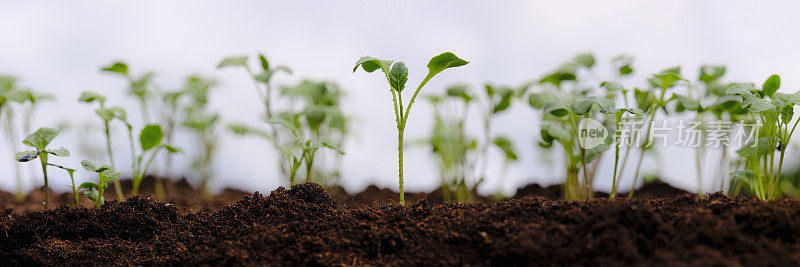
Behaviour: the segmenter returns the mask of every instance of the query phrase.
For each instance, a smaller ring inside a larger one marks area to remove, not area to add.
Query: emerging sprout
[[[98,173],[98,183],[89,182],[85,182],[80,185],[78,189],[87,189],[82,193],[94,202],[96,208],[100,208],[100,206],[104,204],[105,200],[103,196],[104,192],[108,185],[108,182],[119,179],[120,173],[115,171],[111,166],[107,165],[98,166],[92,162],[84,160],[80,164],[88,171]]]
[[[44,207],[46,210],[48,206],[49,188],[47,171],[48,161],[48,155],[51,154],[58,157],[68,157],[71,153],[65,148],[47,149],[48,144],[61,132],[57,129],[51,128],[39,128],[38,130],[24,139],[23,144],[33,147],[36,150],[16,152],[15,159],[20,162],[27,162],[35,159],[38,157],[40,160],[43,173],[44,185],[44,193],[45,197],[44,202]]]
[[[400,197],[399,201],[401,205],[404,205],[403,172],[403,152],[404,132],[410,111],[416,97],[424,85],[436,75],[446,69],[450,68],[463,66],[469,63],[450,52],[446,52],[432,58],[427,65],[428,69],[428,73],[415,90],[406,108],[403,107],[402,92],[408,79],[408,75],[409,71],[403,62],[395,62],[391,60],[382,60],[368,56],[360,58],[353,69],[353,73],[360,67],[364,70],[371,73],[379,69],[383,72],[390,86],[390,90],[392,94],[395,117],[398,131],[398,173]]]
[[[164,135],[161,126],[152,124],[144,127],[139,136],[139,140],[141,152],[137,155],[133,171],[132,190],[131,195],[138,195],[139,186],[155,158],[159,150],[163,149],[170,153],[178,153],[182,151],[180,148],[162,142]]]
[[[110,130],[110,122],[115,118],[123,122],[128,128],[130,133],[132,126],[127,121],[127,112],[122,108],[117,106],[111,107],[106,107],[106,97],[98,93],[87,91],[81,94],[78,102],[89,103],[97,102],[99,106],[94,112],[103,120],[107,155],[112,168],[116,166],[114,162],[112,148]],[[118,181],[115,181],[115,191],[118,199],[122,200],[124,197],[121,186]],[[118,65],[113,68],[117,72],[125,71],[127,74],[127,66],[121,67],[124,65]],[[132,162],[135,158],[132,155]],[[133,150],[133,146],[131,142],[131,147]],[[131,141],[132,143],[132,137],[130,136]]]
[[[71,184],[70,187],[72,188],[73,194],[74,207],[78,207],[79,196],[78,192],[79,188],[75,186],[74,177],[74,173],[76,170],[74,169],[55,164],[50,163],[46,163],[50,166],[56,167],[62,169],[66,171],[70,177]]]

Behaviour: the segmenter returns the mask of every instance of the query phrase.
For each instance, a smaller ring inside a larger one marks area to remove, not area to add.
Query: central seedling
[[[108,182],[119,179],[120,173],[113,170],[112,166],[106,165],[98,166],[92,162],[84,160],[80,163],[87,171],[98,173],[98,183],[89,182],[85,182],[80,185],[78,189],[86,189],[83,194],[96,203],[94,207],[99,208],[105,201],[103,194],[108,185]]]
[[[45,128],[47,127],[38,129],[38,130],[24,139],[23,144],[33,147],[37,150],[27,151],[21,151],[16,153],[15,157],[18,162],[27,162],[35,159],[38,157],[40,160],[43,173],[44,185],[44,194],[45,198],[43,203],[46,210],[48,206],[48,201],[49,191],[47,170],[48,162],[48,155],[52,154],[52,155],[60,157],[67,157],[71,154],[67,149],[62,147],[57,149],[47,149],[47,145],[60,133],[60,130],[52,128]]]
[[[412,106],[418,94],[424,85],[437,74],[448,68],[459,67],[468,64],[469,62],[459,58],[454,54],[450,52],[446,52],[432,58],[427,65],[428,69],[428,73],[416,89],[407,105],[405,109],[403,108],[402,92],[408,79],[409,70],[402,61],[395,62],[391,60],[382,60],[368,56],[360,58],[353,69],[353,73],[360,67],[364,70],[371,73],[379,69],[383,72],[390,86],[390,90],[392,94],[395,117],[398,131],[398,172],[400,196],[399,201],[401,205],[404,205],[403,172],[403,152],[404,132],[407,120]]]

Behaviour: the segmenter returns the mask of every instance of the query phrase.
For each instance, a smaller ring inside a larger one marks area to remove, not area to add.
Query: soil
[[[539,197],[525,197],[504,202],[483,202],[467,204],[446,203],[436,206],[422,199],[404,207],[390,202],[378,207],[350,208],[330,197],[318,184],[301,184],[290,190],[279,188],[266,197],[258,193],[248,195],[239,201],[216,211],[181,212],[175,205],[158,201],[151,197],[134,197],[122,202],[110,201],[100,209],[61,207],[57,209],[16,214],[9,210],[0,212],[0,264],[5,265],[198,265],[408,265],[621,265],[765,265],[800,266],[800,200],[794,199],[766,202],[741,197],[731,198],[718,193],[702,199],[690,194],[661,198],[625,200],[604,198],[581,202],[552,201]]]

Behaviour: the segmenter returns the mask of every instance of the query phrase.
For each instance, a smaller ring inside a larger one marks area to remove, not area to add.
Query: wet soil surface
[[[553,201],[538,197],[525,197],[504,202],[431,205],[428,201],[420,200],[404,207],[390,203],[378,207],[350,208],[330,197],[318,184],[301,184],[290,190],[279,188],[266,197],[255,193],[216,211],[180,212],[176,205],[157,201],[151,197],[133,197],[123,202],[111,201],[100,209],[62,207],[52,210],[14,214],[10,209],[0,213],[0,264],[93,265],[99,264],[132,265],[228,265],[232,264],[259,265],[551,265],[623,264],[696,265],[765,265],[800,266],[800,199],[787,199],[768,203],[742,197],[730,198],[717,193],[702,200],[691,194],[661,198],[625,200],[598,199],[582,202]]]

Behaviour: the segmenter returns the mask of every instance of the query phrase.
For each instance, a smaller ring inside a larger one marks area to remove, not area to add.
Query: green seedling
[[[301,113],[294,114],[288,113],[281,114],[278,118],[268,119],[268,123],[281,125],[292,133],[294,139],[293,143],[281,147],[281,150],[286,158],[291,160],[289,180],[290,186],[294,186],[297,172],[301,164],[305,163],[306,170],[306,182],[312,182],[313,168],[314,164],[319,148],[324,147],[331,149],[340,154],[345,154],[337,145],[330,141],[323,139],[317,134],[321,125],[325,124],[329,117],[324,110],[320,109],[318,110],[307,110]],[[311,134],[306,134],[301,128],[307,128],[311,130]]]
[[[147,101],[151,94],[150,83],[154,75],[151,71],[138,76],[134,76],[130,74],[128,65],[122,61],[115,61],[108,65],[101,68],[102,71],[119,75],[126,79],[128,83],[128,93],[136,98],[140,105],[142,114],[142,118],[145,122],[149,122],[150,120]]]
[[[666,105],[671,98],[665,98],[667,90],[671,89],[677,85],[682,81],[687,81],[680,76],[680,67],[675,67],[663,71],[659,74],[654,75],[649,80],[652,90],[645,91],[635,90],[634,95],[638,108],[644,112],[646,127],[644,142],[641,142],[641,148],[636,168],[634,174],[633,181],[627,197],[630,199],[634,196],[635,187],[639,178],[641,167],[644,160],[644,156],[646,151],[653,148],[650,138],[651,130],[650,131],[651,124],[654,120],[659,109],[663,110],[667,115]],[[656,88],[660,90],[658,99],[654,96]]]
[[[129,138],[131,141],[131,152],[133,155],[133,147],[132,136],[130,133],[132,130],[132,125],[127,120],[127,112],[122,108],[117,106],[111,107],[106,107],[106,97],[97,93],[88,91],[82,93],[79,98],[79,102],[88,103],[92,103],[97,102],[99,106],[95,111],[99,118],[103,120],[107,155],[112,168],[116,166],[114,162],[111,140],[111,134],[110,122],[115,119],[122,121],[128,129],[129,133]],[[114,185],[116,194],[118,199],[123,200],[124,196],[119,181],[115,181]],[[136,159],[132,154],[132,162]]]
[[[131,195],[138,195],[140,185],[148,170],[155,159],[159,151],[163,149],[170,153],[178,153],[183,151],[181,149],[172,145],[162,142],[164,135],[161,126],[152,124],[144,127],[139,136],[139,141],[141,152],[137,154],[133,172],[132,188]]]
[[[760,90],[756,89],[753,83],[733,83],[726,90],[726,94],[739,96],[742,101],[742,106],[757,125],[753,126],[758,134],[756,138],[750,143],[737,150],[737,154],[746,159],[745,169],[736,171],[732,173],[735,179],[747,185],[751,191],[761,200],[773,200],[779,198],[779,188],[785,152],[799,120],[792,123],[794,116],[794,106],[800,102],[800,92],[792,94],[776,93],[780,86],[780,76],[772,75],[764,83]],[[777,170],[775,170],[776,149],[779,154]]]
[[[492,140],[492,144],[502,151],[504,156],[503,161],[502,175],[500,176],[499,183],[502,185],[506,175],[508,169],[510,164],[518,160],[517,151],[512,141],[508,138],[504,136],[497,136]],[[494,197],[497,199],[503,199],[505,198],[502,193],[501,187],[498,187],[498,190]]]
[[[600,144],[587,148],[583,145],[585,138],[579,128],[580,121],[584,119],[591,119],[601,122],[604,126],[610,122],[610,117],[618,111],[615,106],[614,95],[607,94],[601,97],[591,95],[591,89],[586,89],[581,83],[585,82],[584,75],[591,74],[595,62],[591,54],[581,54],[538,81],[538,87],[541,91],[533,92],[529,95],[529,105],[535,109],[542,110],[543,120],[540,147],[549,148],[556,142],[561,144],[565,152],[566,172],[564,196],[566,200],[581,200],[593,197],[592,185],[594,180],[594,171],[590,173],[586,163],[595,162],[594,170],[602,153],[609,148],[612,139],[608,137]],[[578,178],[582,171],[583,179]]]
[[[211,88],[216,85],[216,81],[198,76],[191,76],[186,79],[183,90],[188,97],[190,101],[184,108],[185,117],[181,125],[193,131],[196,136],[196,145],[200,154],[193,160],[193,164],[199,175],[200,181],[200,187],[203,192],[203,196],[207,198],[210,197],[208,186],[213,172],[212,167],[212,161],[215,155],[217,149],[218,139],[218,135],[217,131],[219,119],[219,114],[208,111],[208,101]]]
[[[436,75],[446,69],[463,66],[469,63],[450,52],[446,52],[432,58],[427,65],[428,69],[428,73],[416,89],[404,110],[402,98],[402,92],[408,79],[408,75],[409,71],[402,61],[395,62],[391,60],[382,60],[371,57],[362,57],[358,61],[353,69],[353,73],[360,67],[364,70],[371,73],[379,69],[383,72],[390,86],[390,90],[392,94],[395,117],[398,131],[398,173],[400,197],[399,201],[401,205],[404,205],[403,172],[403,152],[404,132],[410,111],[415,99],[422,88],[431,79]]]
[[[245,69],[254,83],[254,87],[258,97],[264,108],[264,116],[267,118],[275,118],[276,112],[279,113],[273,103],[273,85],[272,81],[275,74],[283,72],[289,74],[293,73],[287,66],[273,66],[262,53],[258,57],[260,67],[256,72],[248,64],[248,56],[229,57],[222,60],[216,68],[241,67]],[[278,167],[279,165],[282,177],[288,177],[293,164],[291,160],[286,160],[286,152],[283,148],[288,143],[292,142],[291,134],[280,130],[275,127],[270,127],[266,134],[258,136],[266,137],[270,142],[274,151],[281,156],[278,159]],[[231,125],[232,128],[243,127],[251,129],[251,131],[244,131],[253,133],[261,130],[241,124]],[[235,133],[240,132],[230,128]]]
[[[67,172],[70,177],[70,181],[71,183],[70,187],[72,188],[73,194],[74,207],[78,208],[79,202],[79,188],[75,186],[74,177],[74,173],[76,170],[74,169],[55,164],[49,163],[47,163],[47,165],[55,167],[62,169]]]
[[[71,154],[67,149],[62,147],[57,149],[46,149],[50,142],[61,132],[57,129],[44,127],[45,128],[40,128],[35,132],[24,139],[23,144],[33,147],[35,150],[17,152],[15,156],[16,160],[20,162],[27,162],[39,158],[40,160],[43,174],[44,184],[44,193],[45,197],[44,202],[44,207],[46,210],[48,206],[49,188],[47,171],[48,161],[48,156],[51,154],[58,157],[67,157]]]
[[[0,75],[0,120],[4,120],[4,124],[5,136],[12,151],[18,151],[17,144],[18,140],[17,136],[17,132],[14,121],[15,110],[11,103],[23,104],[29,99],[25,91],[16,87],[16,77],[5,75]],[[18,164],[14,163],[13,165],[16,182],[16,187],[15,196],[18,203],[24,200],[24,194],[22,186],[22,172],[20,169]]]
[[[78,189],[85,189],[84,195],[95,203],[95,208],[100,208],[105,202],[103,195],[105,190],[108,186],[108,182],[116,180],[120,177],[120,173],[115,171],[111,166],[107,165],[98,166],[92,162],[84,160],[80,164],[88,171],[98,173],[98,183],[89,182],[85,182],[80,185]]]

